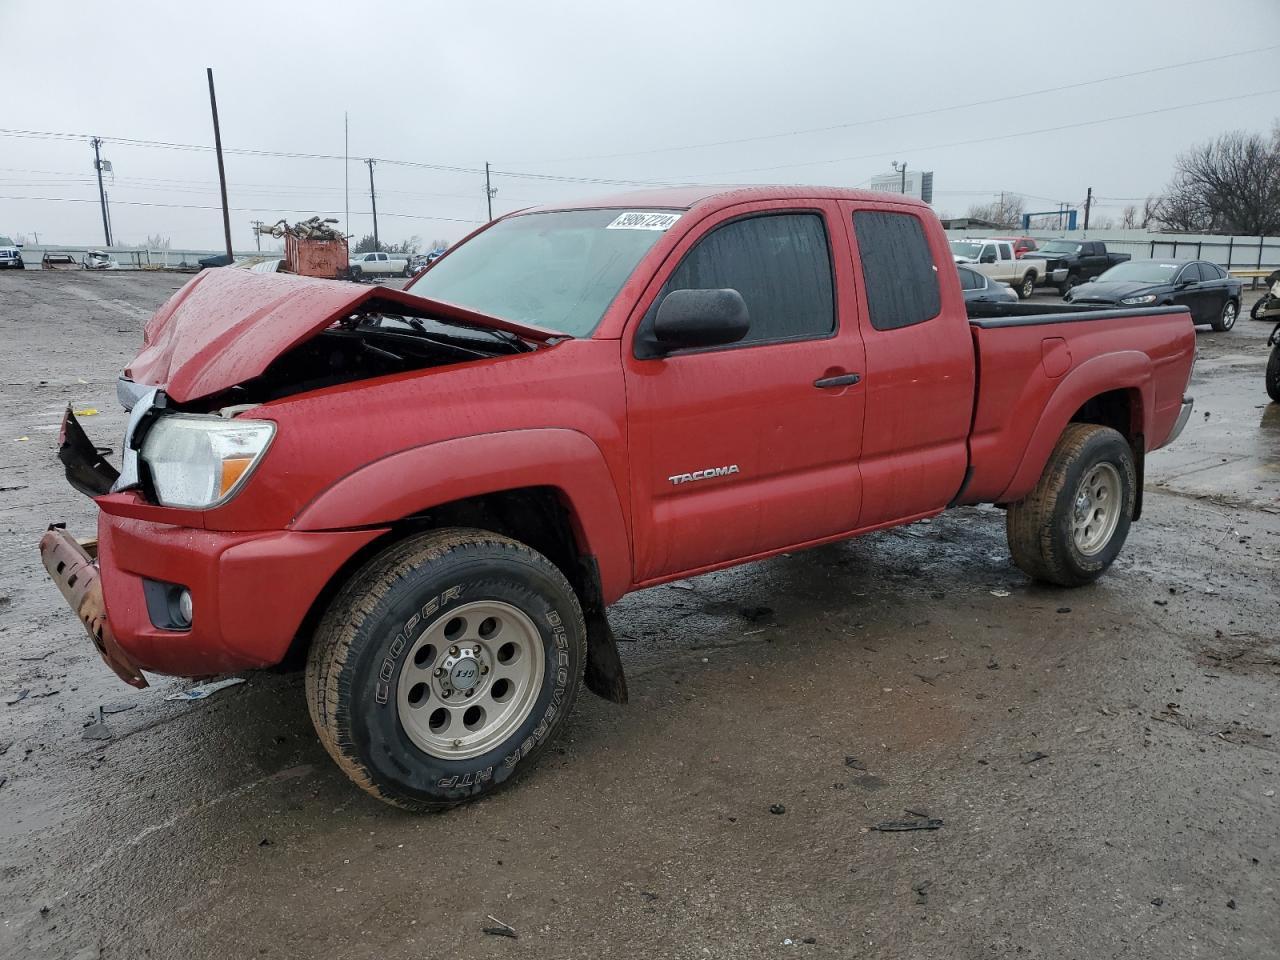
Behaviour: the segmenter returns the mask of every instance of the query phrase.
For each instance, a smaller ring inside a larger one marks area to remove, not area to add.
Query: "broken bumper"
[[[85,547],[63,529],[52,527],[43,536],[39,545],[43,564],[68,603],[81,621],[95,647],[106,663],[121,679],[135,687],[144,688],[148,683],[135,663],[119,646],[108,623],[100,575],[96,562]],[[96,549],[96,541],[90,541],[91,545]]]

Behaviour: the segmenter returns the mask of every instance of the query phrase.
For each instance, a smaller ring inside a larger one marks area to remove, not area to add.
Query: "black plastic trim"
[[[1058,311],[1030,316],[1020,316],[1016,315],[969,320],[970,325],[983,329],[1045,325],[1164,315],[1172,313],[1183,313],[1190,317],[1189,307],[1179,305],[1163,307],[1148,307],[1125,309],[1080,309],[1076,311]]]

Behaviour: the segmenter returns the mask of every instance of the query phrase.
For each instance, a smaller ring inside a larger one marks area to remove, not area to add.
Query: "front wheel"
[[[1024,277],[1021,283],[1017,289],[1018,294],[1021,299],[1028,299],[1032,296],[1034,292],[1036,276],[1034,272],[1029,271]]]
[[[492,793],[531,766],[560,731],[579,691],[586,655],[586,631],[579,603],[564,575],[545,557],[517,541],[481,530],[454,528],[414,536],[375,556],[343,587],[322,620],[307,660],[307,701],[320,740],[344,772],[363,789],[390,804],[415,811],[443,808]]]
[[[1095,580],[1110,566],[1124,544],[1132,518],[1136,493],[1136,473],[1131,446],[1118,431],[1100,425],[1073,423],[1067,427],[1054,450],[1037,486],[1026,498],[1009,506],[1006,519],[1008,543],[1016,566],[1035,579],[1070,587],[1079,586]]]
[[[1277,343],[1271,350],[1266,370],[1265,379],[1266,390],[1271,400],[1276,403],[1280,403],[1280,343]]]
[[[1235,300],[1228,299],[1223,306],[1222,310],[1217,318],[1211,322],[1212,329],[1218,332],[1224,332],[1229,331],[1234,327],[1238,314],[1238,305]]]

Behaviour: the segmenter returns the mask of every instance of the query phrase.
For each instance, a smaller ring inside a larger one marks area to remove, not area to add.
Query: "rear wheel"
[[[339,766],[362,788],[392,805],[415,811],[443,808],[489,794],[531,766],[560,731],[577,695],[585,662],[585,625],[575,593],[560,571],[542,555],[509,538],[479,530],[457,528],[430,532],[396,544],[372,559],[342,589],[321,622],[306,665],[307,700],[319,738]]]
[[[1028,299],[1033,295],[1035,286],[1036,274],[1032,271],[1028,271],[1024,276],[1017,290],[1020,299]]]
[[[363,275],[363,269],[359,266],[350,266],[349,271],[350,279],[357,281],[361,280]]]
[[[1035,489],[1026,498],[1009,506],[1007,514],[1007,539],[1016,566],[1035,579],[1070,587],[1083,585],[1097,578],[1111,565],[1124,543],[1132,517],[1136,492],[1136,473],[1131,447],[1117,430],[1097,425],[1072,423],[1065,429]]]
[[[1251,320],[1260,320],[1264,311],[1268,309],[1272,304],[1272,298],[1269,293],[1256,301],[1251,308],[1250,316]]]
[[[1238,314],[1238,303],[1232,299],[1228,299],[1224,304],[1219,316],[1211,323],[1212,329],[1219,332],[1225,332],[1230,330],[1234,327]]]
[[[1266,370],[1265,381],[1267,393],[1273,402],[1280,403],[1280,343],[1277,343],[1271,350]]]

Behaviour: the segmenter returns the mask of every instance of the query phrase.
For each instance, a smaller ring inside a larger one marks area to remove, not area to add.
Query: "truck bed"
[[[1166,443],[1180,411],[1194,353],[1195,330],[1186,307],[1099,309],[1067,304],[971,304],[970,323],[977,373],[968,480],[957,503],[1011,502],[1026,496],[1035,485],[1062,430],[1073,420],[1108,424],[1142,436],[1143,453]]]

